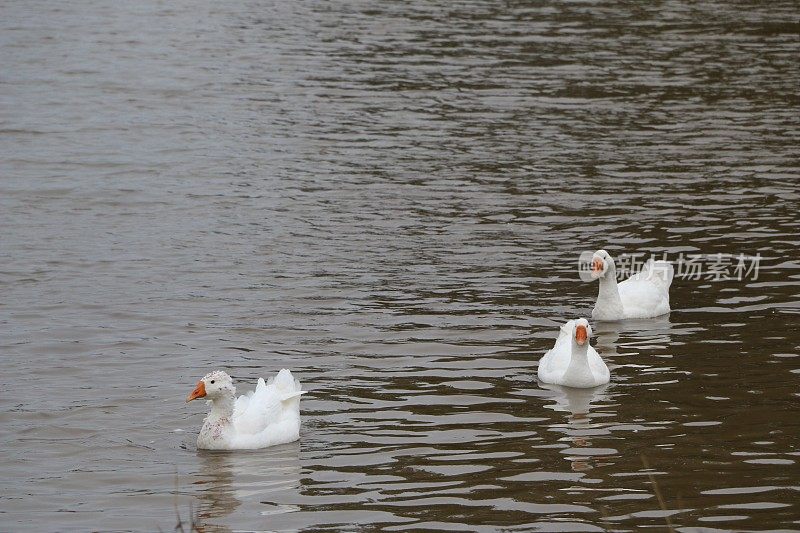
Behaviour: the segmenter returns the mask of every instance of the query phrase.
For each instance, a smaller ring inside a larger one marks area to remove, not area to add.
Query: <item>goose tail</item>
[[[299,380],[296,380],[288,369],[281,369],[272,381],[278,396],[283,403],[295,398],[298,398],[307,391],[303,391]]]

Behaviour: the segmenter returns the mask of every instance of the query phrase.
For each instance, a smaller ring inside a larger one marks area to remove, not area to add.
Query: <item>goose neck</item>
[[[619,304],[621,307],[621,300],[619,294],[618,285],[614,268],[613,266],[608,269],[605,276],[599,279],[598,303],[602,302],[606,302],[613,305]]]
[[[588,360],[588,342],[581,346],[574,341],[572,342],[572,351],[569,364],[564,376],[572,382],[567,385],[574,385],[583,386],[583,384],[591,380],[591,372]]]
[[[232,419],[234,404],[234,399],[233,395],[223,395],[216,398],[211,401],[211,410],[208,417],[215,420],[227,419]]]
[[[589,343],[587,340],[582,346],[573,340],[572,347],[571,358],[571,362],[578,363],[588,363],[588,349]]]

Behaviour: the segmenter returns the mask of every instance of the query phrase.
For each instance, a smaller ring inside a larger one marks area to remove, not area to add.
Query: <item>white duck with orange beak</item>
[[[596,320],[613,321],[625,319],[639,319],[656,317],[670,312],[669,290],[674,274],[673,266],[667,261],[648,261],[641,271],[622,282],[617,283],[616,270],[614,260],[607,251],[601,249],[593,253],[591,267],[591,279],[599,279],[599,292],[591,317]]]
[[[208,399],[212,409],[205,419],[197,440],[197,449],[224,450],[236,450],[257,449],[292,442],[299,438],[300,423],[299,400],[304,392],[289,370],[283,369],[266,384],[262,377],[257,381],[256,390],[235,398],[236,390],[231,377],[225,372],[218,370],[209,373],[201,379],[186,401],[202,398]]]
[[[558,337],[552,349],[547,352],[539,361],[538,372],[539,381],[568,387],[583,388],[595,387],[610,382],[610,371],[598,353],[589,343],[592,333],[591,327],[586,319],[581,318],[576,320],[571,320],[562,326]]]

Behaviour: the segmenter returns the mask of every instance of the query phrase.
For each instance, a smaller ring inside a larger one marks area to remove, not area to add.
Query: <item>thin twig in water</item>
[[[184,522],[180,515],[180,512],[178,506],[178,489],[179,485],[177,471],[175,477],[174,506],[176,517],[176,525],[174,526],[173,533],[187,533],[187,532],[184,528]],[[193,508],[191,500],[189,504],[188,533],[203,533],[204,533],[204,529],[200,522],[199,515]]]
[[[124,439],[131,445],[135,447],[138,447],[147,449],[153,451],[155,451],[155,449],[149,446],[144,445],[142,444],[136,443],[130,439]]]
[[[181,533],[185,533],[179,511],[178,506],[178,490],[179,486],[178,479],[178,475],[176,471],[175,478],[174,505],[177,522],[173,531],[176,532],[180,531]]]
[[[670,517],[667,513],[667,509],[659,487],[654,476],[653,476],[651,472],[647,472],[648,477],[651,482],[661,510],[665,512],[664,516],[668,530],[672,533],[676,532],[671,521]],[[646,470],[650,470],[649,464],[644,454],[640,455],[643,465]]]

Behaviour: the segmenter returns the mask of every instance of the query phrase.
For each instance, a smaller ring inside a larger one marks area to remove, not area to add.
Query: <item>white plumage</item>
[[[300,384],[287,369],[283,369],[267,383],[260,377],[254,390],[235,399],[235,389],[232,379],[225,372],[215,371],[208,374],[201,380],[187,401],[202,397],[209,398],[211,405],[211,411],[205,420],[197,439],[197,448],[202,449],[224,450],[257,449],[295,441],[299,438],[300,422],[299,402],[302,392]]]
[[[650,261],[643,267],[642,271],[619,283],[617,283],[614,259],[604,250],[598,250],[592,257],[592,277],[600,280],[597,300],[591,316],[597,320],[613,321],[617,320],[656,317],[670,312],[669,290],[674,274],[673,266],[667,261]]]
[[[543,382],[569,387],[586,388],[598,386],[610,382],[610,371],[598,353],[589,343],[592,331],[586,319],[581,318],[577,320],[571,320],[562,326],[553,348],[546,353],[539,362],[538,371],[538,379]]]

